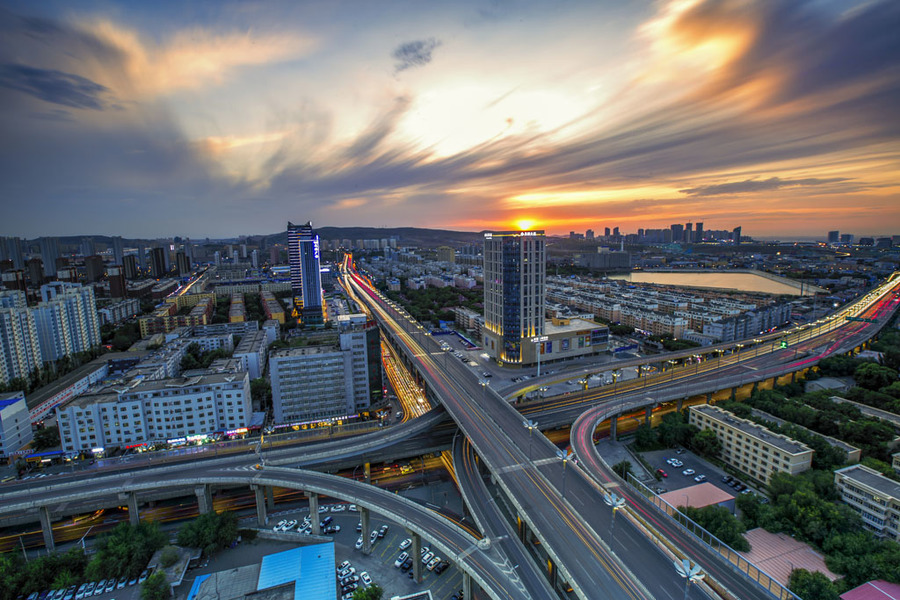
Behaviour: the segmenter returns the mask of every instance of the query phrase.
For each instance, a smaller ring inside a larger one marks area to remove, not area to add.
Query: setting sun
[[[536,221],[529,219],[521,219],[516,222],[516,226],[517,226],[519,230],[524,231],[530,230],[534,225]]]

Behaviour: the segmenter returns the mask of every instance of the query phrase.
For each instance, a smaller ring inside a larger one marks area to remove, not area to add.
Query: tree
[[[102,579],[138,576],[146,566],[155,551],[161,548],[166,542],[166,534],[160,531],[157,523],[141,522],[138,526],[133,526],[127,523],[120,523],[110,532],[99,537],[95,545],[96,553],[88,565],[86,575],[87,579],[96,581]]]
[[[163,567],[166,568],[170,567],[176,563],[178,559],[178,552],[175,547],[170,545],[163,548],[161,552],[160,558],[160,562]]]
[[[644,424],[637,428],[635,435],[635,443],[637,451],[646,451],[654,448],[657,443],[657,437],[650,425]]]
[[[613,466],[613,471],[621,477],[627,480],[628,474],[632,472],[632,466],[629,460],[623,460]]]
[[[746,530],[744,525],[726,508],[719,506],[708,506],[701,508],[684,507],[682,512],[712,534],[736,550],[743,551],[750,551],[750,544],[743,538],[743,534]]]
[[[703,429],[694,435],[691,442],[692,447],[699,453],[705,456],[715,456],[722,450],[722,444],[718,439],[716,433],[711,429]]]
[[[657,435],[660,443],[669,448],[681,445],[683,446],[689,443],[694,433],[698,431],[696,427],[685,422],[681,414],[672,412],[664,415],[660,424],[657,428]]]
[[[156,571],[142,584],[141,595],[141,600],[166,600],[171,597],[171,588],[164,572],[160,571]]]
[[[791,573],[788,588],[804,600],[838,600],[839,596],[833,583],[823,574],[819,572],[811,573],[804,569],[794,569]]]
[[[205,554],[209,555],[234,540],[238,535],[237,519],[233,512],[210,512],[200,516],[180,530],[178,534],[178,543],[182,546],[197,547],[202,549]]]
[[[33,440],[34,448],[39,451],[60,446],[60,437],[58,428],[46,426],[38,429],[34,432]]]
[[[854,379],[859,386],[871,390],[879,390],[892,384],[897,381],[898,374],[895,369],[874,363],[863,363],[856,368],[853,375]]]
[[[259,407],[260,410],[265,411],[271,405],[272,393],[270,381],[266,376],[250,380],[251,397],[253,404]]]
[[[353,600],[381,600],[384,591],[378,585],[374,584],[365,588],[359,588],[353,592]]]

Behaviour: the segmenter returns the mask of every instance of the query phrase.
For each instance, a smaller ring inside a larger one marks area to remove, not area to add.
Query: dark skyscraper
[[[604,236],[607,238],[609,238],[611,234],[611,229],[608,227],[607,226],[604,230]]]
[[[108,279],[109,283],[110,297],[115,298],[126,298],[126,284],[124,272],[124,267],[115,265],[108,268]]]
[[[37,288],[43,283],[45,267],[44,268],[43,261],[39,258],[31,258],[26,263],[27,271],[29,279],[33,288]],[[54,269],[54,277],[55,275],[55,267]]]
[[[695,242],[699,243],[703,242],[704,238],[704,231],[703,226],[704,226],[703,222],[696,223],[695,237]]]
[[[165,252],[164,248],[157,247],[151,249],[150,257],[151,269],[151,276],[157,279],[161,278],[167,274],[168,270],[166,267]]]
[[[138,273],[137,266],[137,261],[135,255],[126,255],[123,259],[124,274],[127,279],[133,279],[137,278]]]
[[[99,281],[103,278],[105,271],[105,265],[103,259],[98,255],[92,255],[85,258],[86,278],[88,282],[95,282]]]
[[[0,259],[12,261],[14,270],[24,269],[24,258],[21,239],[17,237],[7,237],[2,239],[2,243],[0,243]]]
[[[742,228],[739,226],[734,228],[732,233],[732,237],[734,244],[739,245],[741,242],[741,236]]]
[[[41,259],[43,263],[44,276],[50,278],[56,276],[56,261],[59,257],[58,242],[56,238],[48,237],[42,237],[39,242],[40,248]]]
[[[124,247],[123,240],[121,236],[116,236],[112,238],[111,248],[113,255],[112,259],[114,265],[122,265],[124,257]]]
[[[694,241],[693,232],[693,223],[686,223],[685,227],[684,236],[684,243],[691,243]]]
[[[289,261],[290,265],[291,281],[295,309],[304,323],[311,324],[322,324],[324,320],[320,268],[320,253],[319,238],[313,231],[311,222],[301,225],[295,225],[289,222],[288,229]]]
[[[191,262],[184,251],[179,251],[176,255],[176,264],[179,276],[189,275],[191,271]]]
[[[840,239],[840,232],[838,231],[829,231],[827,235],[828,243],[839,243]]]
[[[671,235],[672,233],[671,240],[674,243],[679,243],[684,241],[684,226],[680,224],[672,224],[670,227]]]

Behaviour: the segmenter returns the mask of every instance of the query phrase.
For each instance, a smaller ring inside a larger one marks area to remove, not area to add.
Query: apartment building
[[[243,369],[247,371],[251,379],[260,378],[265,367],[267,349],[269,344],[266,331],[260,330],[249,334],[242,337],[233,354],[233,358],[240,360],[243,365]]]
[[[29,444],[33,440],[31,423],[28,409],[23,392],[4,393],[0,394],[0,457],[7,457]]]
[[[728,464],[762,482],[767,484],[773,473],[782,472],[794,475],[807,470],[811,467],[813,452],[808,446],[790,438],[773,432],[751,421],[739,418],[725,410],[709,405],[690,407],[689,422],[701,429],[712,429],[723,446],[719,458]]]
[[[878,472],[863,465],[853,465],[835,471],[835,484],[841,496],[842,501],[861,515],[864,525],[878,536],[900,541],[900,483],[890,479]]]
[[[16,378],[27,379],[34,370],[42,366],[42,356],[35,322],[32,312],[25,307],[25,294],[19,291],[0,292],[0,320],[0,385],[5,385]]]
[[[64,282],[54,282],[41,287],[41,295],[45,300],[32,309],[42,357],[44,362],[55,361],[73,354],[90,350],[101,343],[99,320],[93,288]]]

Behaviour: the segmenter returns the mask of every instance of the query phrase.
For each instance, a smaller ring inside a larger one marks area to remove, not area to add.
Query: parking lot
[[[384,597],[388,598],[429,589],[436,600],[448,600],[462,588],[462,574],[452,563],[441,575],[423,568],[423,580],[419,585],[407,574],[413,571],[404,572],[393,565],[401,552],[399,545],[410,536],[404,529],[390,521],[372,513],[370,521],[370,530],[379,530],[383,524],[388,526],[386,533],[372,544],[371,554],[367,555],[354,547],[361,533],[355,530],[359,521],[359,513],[346,510],[339,512],[324,512],[319,515],[320,521],[327,517],[332,517],[331,525],[340,525],[340,531],[332,535],[335,546],[335,560],[338,565],[348,560],[358,577],[364,572],[385,591]],[[301,523],[308,513],[306,508],[297,510],[279,511],[270,515],[270,525],[274,526],[281,520],[295,520]],[[422,539],[423,548],[429,545],[427,540]]]
[[[655,472],[661,468],[668,476],[651,486],[659,493],[686,488],[700,483],[695,478],[705,475],[705,482],[711,483],[731,495],[736,496],[741,494],[722,480],[726,475],[724,470],[712,464],[688,450],[681,449],[682,454],[677,454],[675,448],[656,451],[645,452],[641,454]],[[674,466],[667,463],[667,459],[675,459],[681,462],[681,466]],[[747,486],[747,490],[756,491],[749,487],[749,482],[738,477],[737,480]]]

